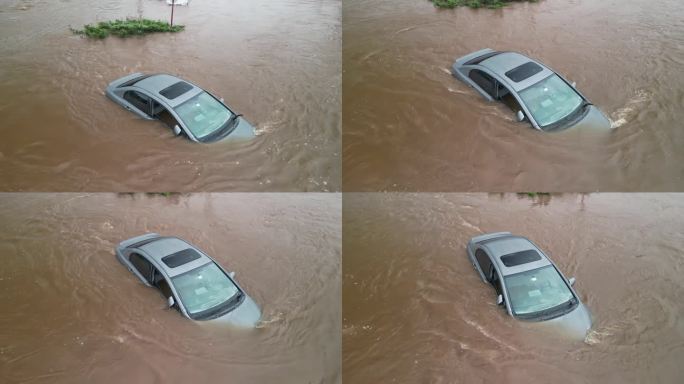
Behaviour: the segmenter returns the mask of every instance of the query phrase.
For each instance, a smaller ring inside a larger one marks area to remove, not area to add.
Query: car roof
[[[179,105],[203,91],[203,90],[190,82],[174,76],[166,74],[154,74],[147,76],[133,85],[133,86],[144,90],[152,94],[172,107],[175,107]],[[160,92],[179,82],[183,82],[193,87],[186,92],[176,97],[171,99],[164,96]]]
[[[520,236],[511,235],[500,237],[485,241],[482,245],[494,260],[498,270],[504,276],[506,276],[551,265],[550,261],[544,253],[535,246],[529,239]],[[500,257],[518,252],[530,250],[536,251],[541,256],[539,260],[519,264],[511,266],[506,266]]]
[[[159,237],[152,241],[147,242],[137,248],[145,252],[145,254],[154,260],[159,268],[163,269],[169,277],[173,277],[189,271],[213,261],[212,259],[205,255],[198,249],[190,244],[181,239],[174,237]],[[200,257],[173,268],[168,266],[162,259],[162,258],[187,249],[192,249],[198,252]]]
[[[540,81],[555,73],[541,63],[522,54],[514,52],[501,52],[482,61],[478,65],[486,68],[499,76],[506,84],[510,88],[516,91],[520,91]],[[533,62],[541,67],[541,71],[525,79],[518,82],[512,80],[505,74],[509,71],[529,62]]]

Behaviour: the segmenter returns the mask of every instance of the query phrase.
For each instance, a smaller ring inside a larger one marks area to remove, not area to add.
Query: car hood
[[[578,340],[584,340],[592,324],[591,316],[588,308],[581,303],[573,310],[559,317],[544,321],[538,323],[543,327],[555,334]]]
[[[607,132],[611,130],[611,122],[600,110],[593,105],[588,105],[588,112],[579,120],[568,129],[573,130],[587,132]]]
[[[245,118],[239,117],[238,125],[225,137],[220,140],[224,142],[227,141],[246,141],[256,137],[254,128]]]
[[[239,306],[230,312],[218,318],[210,320],[209,321],[213,323],[224,323],[239,327],[252,328],[256,326],[261,317],[261,311],[257,305],[249,296],[245,295],[245,298]]]

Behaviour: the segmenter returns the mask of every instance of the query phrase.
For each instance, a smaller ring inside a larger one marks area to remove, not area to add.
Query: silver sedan
[[[506,232],[500,232],[478,236],[471,239],[467,246],[468,257],[483,281],[493,287],[497,296],[497,304],[505,307],[509,315],[519,320],[550,323],[559,331],[571,337],[585,338],[592,324],[590,313],[573,288],[574,278],[567,279],[556,266],[536,245],[526,238]]]
[[[152,120],[159,120],[171,127],[176,135],[185,134],[191,141],[206,143],[222,140],[244,140],[253,138],[255,134],[253,126],[223,103],[223,100],[215,97],[206,91],[188,81],[166,74],[150,74],[134,73],[111,82],[106,89],[106,95],[126,109],[145,119]]]
[[[544,131],[556,131],[581,126],[594,130],[607,130],[611,128],[610,120],[575,88],[575,84],[569,82],[560,75],[539,62],[516,52],[501,52],[488,49],[483,49],[457,59],[452,67],[452,75],[474,88],[488,101],[500,101],[506,104],[516,113],[518,122],[526,120],[535,128]]]
[[[116,248],[116,255],[119,261],[146,286],[158,289],[166,299],[169,307],[177,309],[182,315],[192,320],[220,322],[243,327],[254,327],[260,319],[261,311],[257,305],[236,282],[233,272],[228,273],[210,257],[194,246],[179,238],[162,236],[154,233],[150,233],[123,241]]]

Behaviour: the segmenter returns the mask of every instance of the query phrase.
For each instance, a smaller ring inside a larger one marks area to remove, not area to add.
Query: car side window
[[[493,266],[492,265],[491,272],[490,282],[496,291],[497,295],[503,294],[502,291],[503,293],[501,282],[499,279],[499,276],[495,267]]]
[[[496,84],[496,99],[499,100],[503,100],[506,96],[510,95],[510,92],[506,86],[501,83],[497,81]]]
[[[469,78],[479,86],[483,90],[493,98],[497,99],[495,85],[495,80],[485,72],[476,69],[469,71]]]
[[[150,111],[150,99],[146,96],[138,92],[134,91],[125,91],[123,98],[141,111],[149,115]]]
[[[137,253],[132,253],[129,258],[131,263],[145,279],[149,282],[152,275],[152,271],[153,267],[150,262],[141,255]]]
[[[489,276],[488,274],[492,265],[488,255],[481,249],[477,249],[475,253],[475,256],[480,268],[486,277],[488,278]]]
[[[180,125],[171,113],[162,105],[156,101],[152,99],[152,105],[153,117],[158,119],[164,123],[172,129],[175,125]]]
[[[167,281],[161,273],[154,267],[152,267],[152,285],[159,289],[165,298],[173,296],[171,289]]]
[[[521,111],[522,109],[515,96],[511,93],[507,87],[496,81],[497,87],[497,92],[496,99],[502,102],[510,108],[513,112]]]

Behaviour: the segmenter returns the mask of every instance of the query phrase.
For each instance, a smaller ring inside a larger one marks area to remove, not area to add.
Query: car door
[[[474,83],[492,99],[496,99],[496,80],[491,76],[485,72],[481,70],[477,69],[473,69],[469,72],[468,76]]]
[[[172,296],[174,296],[169,283],[165,277],[146,257],[139,253],[133,252],[129,258],[130,262],[148,284],[158,289],[166,300],[167,299]]]
[[[129,256],[129,260],[131,264],[135,269],[139,275],[139,277],[143,279],[145,283],[149,285],[153,285],[154,278],[153,275],[155,268],[147,258],[141,254],[136,252],[132,252]]]
[[[171,112],[161,104],[155,100],[152,100],[152,117],[159,120],[169,127],[173,129],[175,125],[181,127],[181,125]]]
[[[167,301],[170,296],[175,298],[169,283],[163,274],[158,270],[154,267],[152,267],[152,285],[158,289]]]
[[[146,95],[140,92],[132,90],[129,90],[124,92],[123,98],[135,108],[139,111],[138,112],[146,116],[150,117],[152,113],[151,99]]]
[[[491,260],[488,255],[482,248],[478,248],[475,252],[475,257],[478,269],[481,275],[484,279],[488,281],[487,277],[492,265]]]
[[[495,290],[497,295],[503,295],[503,291],[501,282],[499,276],[500,276],[495,265],[493,264],[492,263],[488,276],[488,280]]]

